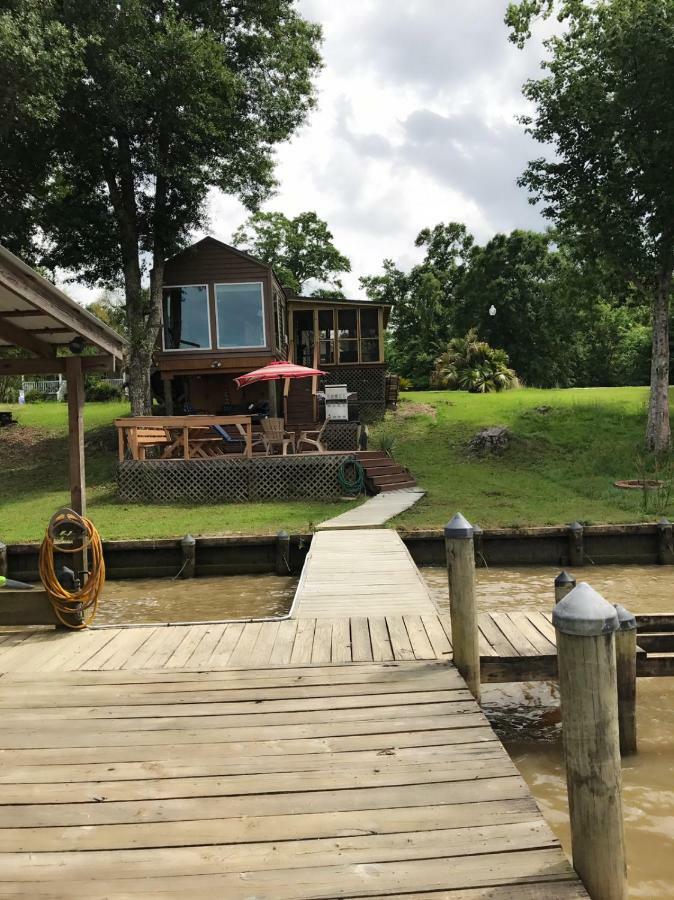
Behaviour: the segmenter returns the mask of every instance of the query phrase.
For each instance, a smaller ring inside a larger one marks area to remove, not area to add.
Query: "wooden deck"
[[[364,529],[362,530],[322,531],[315,534],[305,563],[293,606],[293,615],[300,618],[338,618],[355,616],[408,615],[431,615],[437,613],[437,608],[425,583],[402,540],[395,531],[384,529]]]
[[[331,666],[231,669],[224,671],[83,671],[4,675],[0,680],[0,703],[3,725],[0,735],[0,895],[16,897],[102,898],[167,897],[290,900],[310,898],[433,898],[512,900],[569,899],[587,897],[516,769],[452,665],[436,662],[369,663]],[[81,666],[104,665],[105,645],[118,639],[111,629],[64,637]],[[231,625],[219,634],[184,629],[184,641],[207,664]],[[174,636],[180,629],[144,629],[153,650],[145,662],[162,655],[156,633]],[[125,638],[141,659],[140,629],[128,629]],[[189,658],[187,645],[180,657],[174,649],[164,663]],[[46,640],[43,647],[32,645],[47,666]]]

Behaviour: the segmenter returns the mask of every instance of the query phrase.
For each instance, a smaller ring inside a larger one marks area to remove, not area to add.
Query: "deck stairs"
[[[397,464],[393,458],[383,451],[360,451],[355,454],[365,470],[366,484],[370,492],[374,494],[414,487],[416,486],[416,481],[407,468]]]

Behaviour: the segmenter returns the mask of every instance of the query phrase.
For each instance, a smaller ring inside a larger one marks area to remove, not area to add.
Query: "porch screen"
[[[163,292],[163,326],[164,348],[168,350],[189,350],[211,347],[207,288],[204,284],[194,286],[166,287]]]
[[[217,284],[215,287],[218,347],[223,349],[232,348],[254,348],[266,346],[262,283],[241,283],[239,284]]]

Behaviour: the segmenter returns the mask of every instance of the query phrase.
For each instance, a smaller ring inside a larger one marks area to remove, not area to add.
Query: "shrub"
[[[25,392],[25,403],[32,403],[43,402],[51,400],[55,400],[55,395],[48,394],[42,391],[34,389]]]
[[[121,399],[124,393],[121,388],[95,376],[89,376],[86,381],[85,388],[85,400],[89,402],[102,402]]]
[[[515,371],[508,366],[509,358],[505,351],[492,348],[488,343],[478,340],[476,329],[472,329],[462,338],[455,338],[449,342],[448,348],[437,361],[430,381],[434,387],[478,393],[496,392],[520,386]]]

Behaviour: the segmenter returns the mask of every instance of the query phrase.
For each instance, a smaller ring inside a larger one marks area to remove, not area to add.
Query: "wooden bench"
[[[134,458],[144,460],[146,457],[146,449],[149,447],[167,447],[174,442],[165,428],[161,426],[142,426],[130,430],[129,437],[129,445]]]

